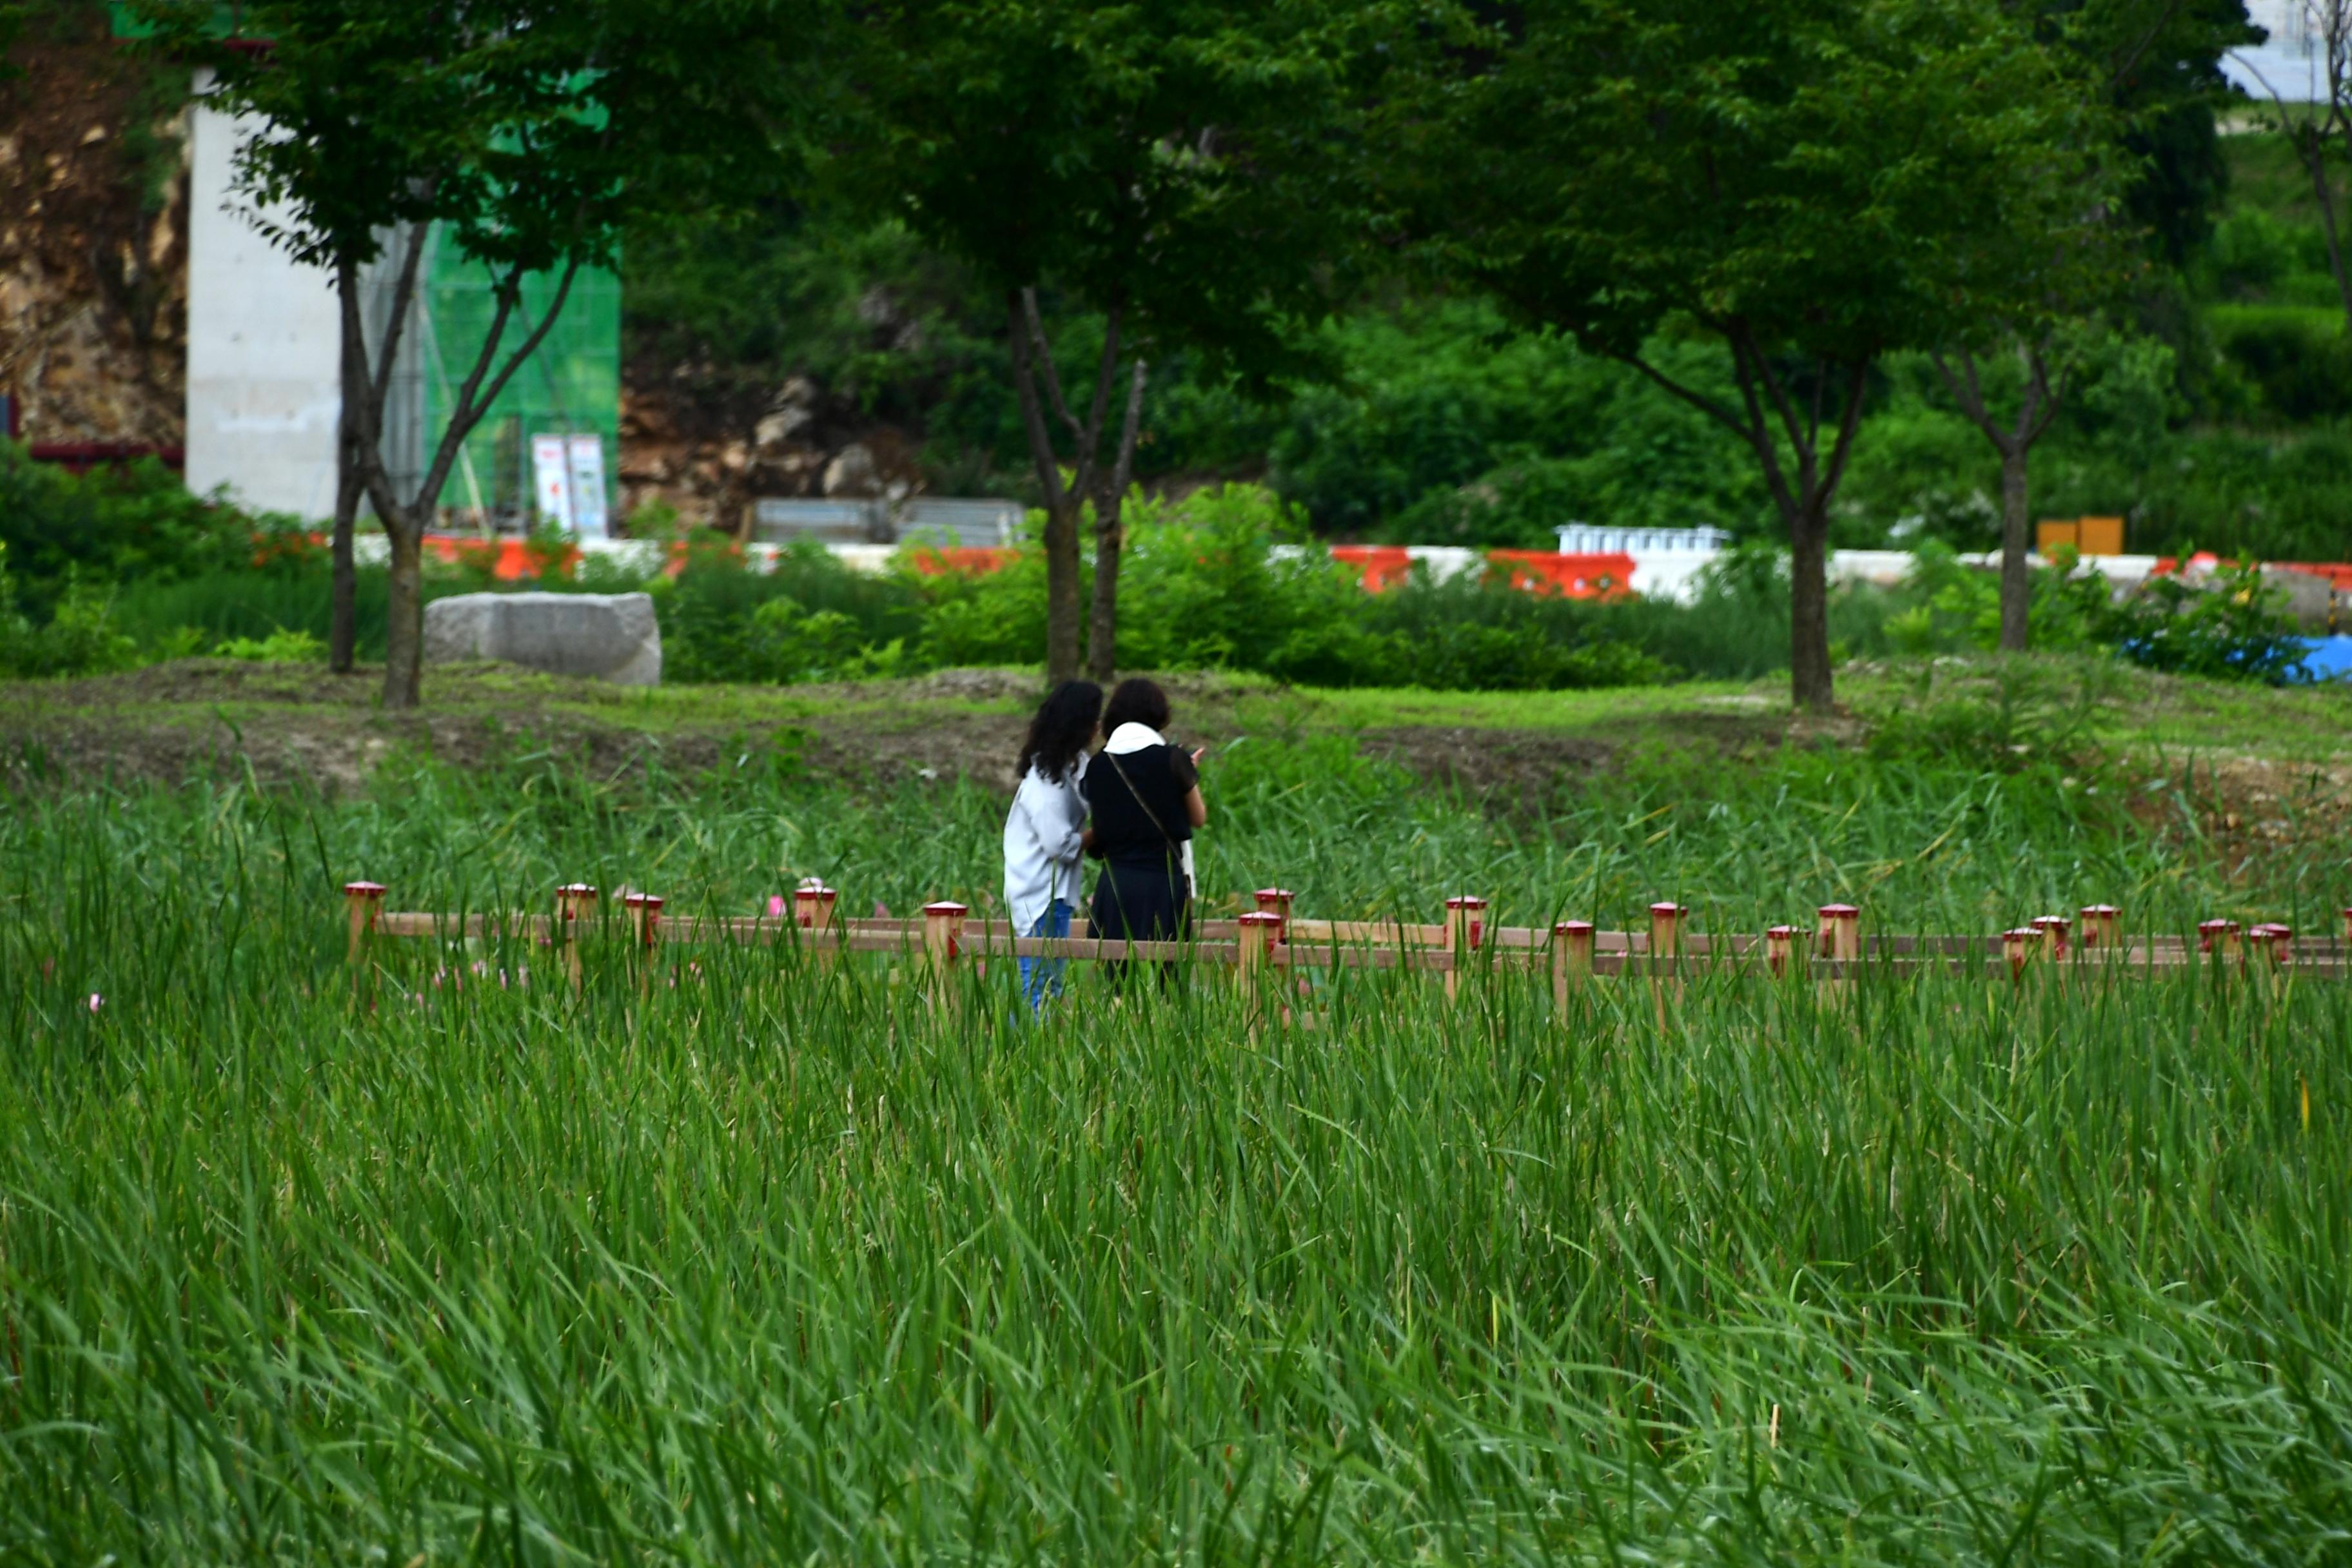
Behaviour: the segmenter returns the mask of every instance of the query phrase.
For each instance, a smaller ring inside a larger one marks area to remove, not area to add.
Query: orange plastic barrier
[[[937,547],[924,546],[909,552],[909,563],[917,573],[929,576],[954,574],[973,575],[992,574],[1009,565],[1018,552],[1013,547]]]
[[[1378,593],[1404,583],[1410,575],[1412,561],[1408,549],[1401,546],[1345,545],[1332,547],[1330,553],[1334,560],[1356,568],[1362,584],[1368,591]]]
[[[1530,551],[1496,551],[1488,552],[1488,562],[1508,573],[1509,586],[1540,595],[1610,601],[1633,597],[1630,584],[1635,565],[1631,555],[1623,552],[1564,554]]]

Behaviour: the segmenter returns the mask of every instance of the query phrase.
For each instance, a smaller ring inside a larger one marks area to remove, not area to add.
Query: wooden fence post
[[[1456,896],[1445,900],[1444,950],[1452,955],[1453,963],[1446,972],[1444,989],[1449,1002],[1457,996],[1459,980],[1468,966],[1470,955],[1482,949],[1488,900],[1473,896]]]
[[[2216,919],[2199,922],[2200,952],[2210,956],[2219,972],[2225,976],[2233,959],[2242,964],[2240,922],[2222,919]]]
[[[574,883],[559,888],[556,892],[557,915],[553,941],[562,952],[565,968],[576,992],[583,984],[583,967],[579,949],[580,927],[587,918],[586,911],[599,898],[597,888],[584,883]]]
[[[1769,927],[1766,932],[1766,958],[1769,973],[1775,978],[1784,977],[1789,972],[1793,952],[1796,931],[1794,927],[1783,924]]]
[[[1292,890],[1280,888],[1267,888],[1255,890],[1254,898],[1257,911],[1276,916],[1278,923],[1271,933],[1271,942],[1277,947],[1287,940],[1287,927],[1296,896]]]
[[[347,906],[348,928],[347,962],[355,966],[361,962],[367,937],[374,931],[379,908],[386,890],[383,886],[371,881],[359,880],[346,883],[342,889]]]
[[[1858,961],[1862,954],[1858,926],[1859,908],[1850,904],[1836,903],[1820,907],[1818,933],[1820,956],[1843,962]]]
[[[2031,928],[2013,928],[2003,932],[2000,939],[2003,955],[2008,963],[2013,985],[2021,982],[2024,969],[2031,957],[2039,933]]]
[[[2035,932],[2042,955],[2049,963],[2049,973],[2053,980],[2063,979],[2068,953],[2068,938],[2071,921],[2066,918],[2055,914],[2032,918],[2028,927]]]
[[[2291,927],[2277,923],[2265,923],[2253,926],[2248,933],[2250,942],[2262,961],[2259,967],[2267,984],[2274,989],[2284,984],[2293,959],[2293,931]]]
[[[831,964],[835,945],[827,940],[833,934],[837,892],[817,877],[803,879],[793,891],[794,923],[803,945],[816,946],[821,964]]]
[[[658,944],[660,912],[666,901],[662,897],[641,892],[629,892],[623,896],[622,902],[630,916],[639,947],[649,952]]]
[[[1679,984],[1666,972],[1679,968],[1681,923],[1687,911],[1674,902],[1654,902],[1650,906],[1651,926],[1649,951],[1650,981],[1657,1023],[1662,1034],[1667,1026],[1666,1000],[1670,988],[1679,996]]]
[[[1236,984],[1254,1028],[1258,1021],[1261,1003],[1259,981],[1260,973],[1268,966],[1284,925],[1284,916],[1272,910],[1263,909],[1239,915]]]
[[[953,1000],[954,965],[959,958],[964,921],[969,912],[967,905],[940,900],[923,906],[925,950],[933,978],[933,1002],[935,1009],[944,1013],[951,1007]]]
[[[1565,1015],[1572,996],[1582,990],[1591,979],[1593,964],[1594,924],[1590,921],[1570,920],[1556,922],[1551,932],[1551,977],[1556,1012]]]
[[[2083,907],[2079,910],[2082,957],[2112,960],[2120,956],[2119,911],[2116,906],[2101,904]]]

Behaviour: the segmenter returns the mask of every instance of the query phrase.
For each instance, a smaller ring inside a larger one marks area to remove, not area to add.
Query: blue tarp
[[[2340,636],[2299,639],[2308,650],[2301,668],[2305,678],[2315,680],[2352,679],[2352,636]]]

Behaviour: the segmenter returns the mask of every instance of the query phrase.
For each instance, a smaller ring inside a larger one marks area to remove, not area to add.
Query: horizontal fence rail
[[[943,980],[965,963],[1010,959],[1199,964],[1232,968],[1245,993],[1268,972],[1356,969],[1436,973],[1451,997],[1464,977],[1485,973],[1547,973],[1561,1006],[1588,979],[1643,976],[1656,982],[1712,972],[1844,983],[1862,976],[1939,973],[2021,983],[2036,975],[2151,976],[2196,969],[2280,978],[2343,979],[2352,974],[2352,908],[2342,910],[2342,936],[2298,939],[2287,926],[2209,920],[2194,934],[2126,933],[2114,906],[2084,906],[2075,917],[2047,915],[1997,935],[1863,935],[1855,905],[1822,905],[1811,930],[1776,925],[1759,934],[1691,931],[1686,909],[1668,902],[1652,906],[1649,931],[1601,931],[1587,921],[1560,921],[1548,927],[1492,926],[1484,898],[1451,897],[1438,923],[1319,920],[1295,916],[1287,889],[1260,889],[1254,912],[1197,921],[1184,940],[1135,940],[1097,935],[1079,919],[1067,937],[1024,936],[1009,921],[973,917],[964,904],[934,901],[914,919],[836,917],[837,890],[812,881],[757,916],[666,916],[661,896],[623,893],[619,916],[599,915],[600,891],[583,883],[557,889],[550,912],[434,913],[383,910],[383,886],[361,880],[344,886],[351,962],[359,964],[374,939],[507,940],[559,949],[576,984],[583,937],[616,933],[644,951],[698,944],[793,944],[824,962],[843,953],[919,955]]]

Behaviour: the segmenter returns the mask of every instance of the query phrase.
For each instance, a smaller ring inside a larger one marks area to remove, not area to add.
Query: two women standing
[[[1117,686],[1106,709],[1099,687],[1086,681],[1066,682],[1049,694],[1033,719],[1018,763],[1021,779],[1005,828],[1005,896],[1014,928],[1032,936],[1067,936],[1077,899],[1081,857],[1089,851],[1104,860],[1090,911],[1091,928],[1097,936],[1139,940],[1178,940],[1190,930],[1192,833],[1207,823],[1206,808],[1198,784],[1197,759],[1165,740],[1171,708],[1165,692],[1150,680],[1131,679]],[[1024,990],[1034,1008],[1060,989],[1061,962],[1024,959],[1021,963]],[[1099,753],[1088,754],[1098,730],[1108,734]]]

